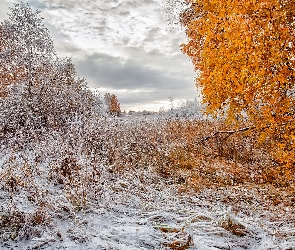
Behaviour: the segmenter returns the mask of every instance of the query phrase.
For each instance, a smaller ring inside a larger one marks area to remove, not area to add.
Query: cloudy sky
[[[191,99],[200,95],[194,84],[195,73],[192,65],[187,56],[182,54],[179,49],[179,45],[186,40],[181,30],[172,29],[167,20],[167,15],[163,7],[165,0],[37,0],[26,0],[32,8],[41,10],[41,15],[44,19],[44,24],[50,31],[58,56],[63,57],[71,57],[76,67],[78,74],[86,79],[91,89],[98,88],[102,96],[107,92],[116,94],[123,110],[151,110],[158,111],[161,106],[168,108],[168,98],[173,97],[176,106],[178,100]],[[18,0],[1,0],[0,21],[6,20],[9,7],[13,7],[13,2],[21,2]]]

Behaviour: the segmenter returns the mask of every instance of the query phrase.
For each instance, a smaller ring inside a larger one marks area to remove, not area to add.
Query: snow
[[[1,241],[1,249],[119,249],[125,250],[140,249],[174,249],[182,249],[176,246],[185,246],[189,249],[207,250],[212,249],[251,249],[255,250],[278,249],[295,249],[294,227],[287,226],[283,229],[290,235],[284,239],[271,235],[268,231],[268,226],[272,223],[266,219],[262,221],[242,214],[238,217],[232,212],[230,208],[221,203],[208,201],[197,194],[189,193],[179,194],[177,191],[178,185],[167,185],[165,181],[161,181],[154,185],[147,185],[137,177],[144,174],[146,179],[155,179],[156,173],[141,170],[131,171],[120,175],[112,174],[106,168],[102,170],[104,180],[101,193],[83,209],[79,211],[68,202],[60,186],[51,186],[49,191],[54,199],[56,209],[52,216],[51,222],[44,226],[35,226],[39,232],[33,238],[16,241]],[[24,199],[25,195],[21,193],[13,198],[20,211],[30,214],[33,210],[32,204]],[[229,221],[240,226],[244,232],[243,236],[237,235],[225,228]]]
[[[155,121],[120,119],[108,119],[97,124],[87,123],[85,129],[91,135],[91,129],[102,131],[100,137],[109,144],[101,148],[100,164],[92,164],[93,155],[84,153],[85,140],[80,136],[82,132],[73,125],[72,131],[62,135],[51,132],[40,141],[32,142],[29,147],[12,149],[2,147],[0,157],[0,222],[1,228],[0,246],[1,250],[16,249],[123,249],[196,249],[200,250],[235,249],[262,249],[295,249],[294,208],[279,206],[271,210],[265,210],[265,206],[259,200],[254,198],[251,206],[246,203],[229,204],[226,200],[247,199],[259,195],[246,185],[223,187],[216,189],[205,189],[199,192],[185,189],[183,185],[160,176],[157,170],[158,166],[145,165],[143,160],[139,165],[135,164],[120,170],[116,164],[123,164],[117,160],[111,164],[107,158],[114,146],[121,147],[122,151],[136,159],[138,152],[134,147],[139,147],[145,155],[149,145],[144,145],[146,131],[153,130]],[[65,158],[70,162],[72,179],[60,173]],[[159,144],[156,148],[164,154],[166,147]],[[157,132],[164,138],[165,134],[160,128]],[[137,130],[138,126],[144,126],[143,133]],[[12,178],[18,184],[10,187]],[[18,139],[13,137],[9,143],[13,144]]]

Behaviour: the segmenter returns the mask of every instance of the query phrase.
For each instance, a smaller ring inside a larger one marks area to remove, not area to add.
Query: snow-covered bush
[[[62,59],[57,58],[54,51],[53,43],[48,31],[44,26],[38,12],[34,13],[30,7],[22,4],[16,4],[11,13],[8,20],[1,24],[1,31],[4,35],[1,39],[4,45],[1,49],[0,58],[0,70],[1,80],[0,84],[5,91],[5,96],[0,99],[0,131],[3,133],[15,133],[22,130],[26,133],[38,129],[52,127],[57,129],[61,129],[78,118],[88,119],[93,115],[100,115],[102,104],[101,100],[90,91],[85,80],[78,77],[76,73],[75,68],[70,59],[66,58]]]
[[[13,239],[20,240],[24,238],[31,238],[42,234],[46,227],[48,227],[54,218],[64,219],[76,212],[87,208],[89,202],[93,203],[97,203],[99,198],[102,186],[100,177],[101,175],[103,159],[95,156],[101,147],[98,140],[96,144],[92,144],[92,138],[98,138],[100,133],[100,119],[95,118],[87,120],[83,123],[83,119],[70,124],[70,128],[62,131],[49,130],[45,130],[42,139],[35,140],[25,143],[21,143],[22,147],[14,141],[17,138],[6,139],[6,147],[1,149],[0,156],[1,161],[0,170],[0,192],[1,200],[0,215],[1,235],[3,236],[0,240],[9,240]],[[93,148],[95,145],[98,149]]]

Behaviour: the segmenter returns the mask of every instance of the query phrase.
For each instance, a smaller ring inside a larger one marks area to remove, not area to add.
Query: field
[[[257,137],[253,131],[213,134],[217,131],[229,131],[233,128],[226,127],[222,120],[179,118],[155,115],[148,117],[122,117],[116,118],[98,117],[82,122],[78,119],[66,128],[35,129],[26,133],[14,131],[2,132],[0,175],[1,191],[1,209],[0,213],[1,249],[295,249],[295,225],[294,206],[295,198],[294,179],[286,175],[283,167],[272,159],[272,153],[267,141],[257,144]]]

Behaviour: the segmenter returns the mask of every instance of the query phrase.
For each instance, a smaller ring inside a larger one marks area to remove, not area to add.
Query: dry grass
[[[294,180],[286,177],[283,166],[272,159],[272,149],[267,141],[258,144],[258,135],[253,131],[237,133],[228,136],[221,134],[207,140],[201,140],[217,131],[230,129],[220,122],[193,120],[138,120],[134,121],[117,119],[110,122],[106,120],[99,133],[88,134],[89,144],[93,146],[94,154],[98,161],[102,161],[110,167],[110,172],[119,173],[133,169],[148,168],[157,171],[159,175],[170,183],[180,184],[186,189],[200,190],[207,188],[245,184],[262,185],[269,184],[277,188],[291,188]]]
[[[234,185],[246,183],[261,184],[271,184],[277,187],[287,187],[292,185],[294,179],[288,179],[284,172],[284,167],[273,160],[272,155],[272,149],[267,140],[263,143],[258,143],[258,136],[254,131],[250,131],[232,134],[231,136],[224,134],[219,134],[207,140],[202,140],[214,132],[218,131],[231,130],[221,122],[195,121],[173,121],[168,124],[168,130],[173,134],[172,143],[176,142],[176,146],[170,151],[169,160],[175,170],[180,169],[190,173],[191,178],[195,179],[194,183],[203,180],[207,187],[213,186]]]
[[[272,148],[267,140],[263,143],[258,143],[258,136],[253,130],[234,134],[228,137],[223,133],[206,141],[201,140],[217,131],[231,129],[222,122],[203,121],[197,120],[190,121],[186,120],[163,120],[132,122],[128,123],[118,120],[112,124],[113,128],[104,132],[108,140],[105,146],[108,163],[111,167],[110,171],[117,173],[123,173],[132,169],[147,168],[151,171],[156,171],[160,177],[166,181],[167,185],[176,184],[180,193],[193,192],[201,192],[208,189],[218,191],[221,187],[230,190],[234,188],[239,190],[234,200],[228,199],[226,194],[220,199],[225,203],[234,205],[241,204],[248,206],[256,197],[266,210],[281,203],[290,206],[294,206],[294,178],[289,179],[284,171],[284,167],[276,162],[272,157]],[[249,196],[245,197],[243,189],[249,190]],[[257,191],[261,189],[265,190],[262,194]],[[248,202],[244,203],[245,198]]]
[[[73,210],[79,211],[86,208],[89,202],[95,203],[101,194],[103,182],[101,178],[101,165],[113,176],[123,175],[127,172],[134,173],[139,170],[144,172],[157,173],[157,175],[138,176],[143,185],[165,181],[167,185],[173,185],[177,188],[179,193],[196,192],[200,195],[206,190],[206,195],[210,194],[207,199],[217,199],[224,203],[234,205],[234,209],[252,205],[254,200],[261,204],[263,208],[271,210],[273,206],[279,205],[293,207],[295,199],[294,179],[286,178],[283,167],[274,161],[271,157],[271,149],[267,141],[263,144],[257,144],[257,135],[253,132],[236,133],[226,138],[224,133],[207,140],[201,140],[216,131],[229,129],[221,122],[193,120],[167,120],[163,119],[153,120],[107,119],[94,122],[90,121],[82,128],[78,126],[73,126],[70,131],[48,131],[41,138],[36,137],[28,143],[21,142],[22,137],[4,140],[8,147],[14,150],[2,167],[0,179],[1,190],[7,197],[7,208],[0,212],[1,233],[8,239],[21,239],[41,232],[29,231],[50,223],[53,213],[57,216],[70,216]],[[14,197],[23,196],[34,206],[34,210],[28,213],[22,212],[14,205]],[[55,200],[54,194],[50,194],[50,189],[52,185],[62,192],[67,201],[67,206],[61,206]],[[175,243],[175,248],[184,249],[188,246],[179,246]],[[30,152],[30,156],[23,152]],[[259,193],[260,188],[265,191]]]

